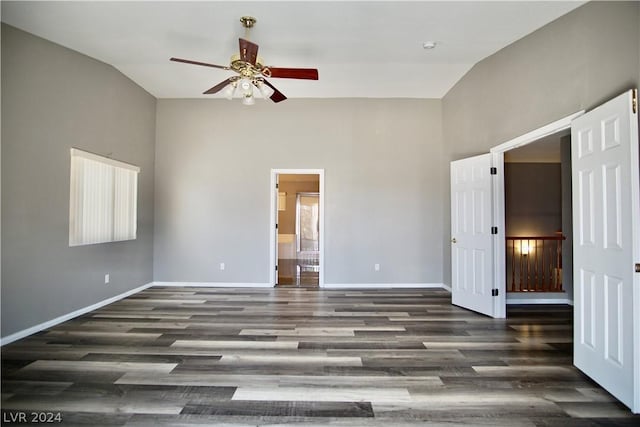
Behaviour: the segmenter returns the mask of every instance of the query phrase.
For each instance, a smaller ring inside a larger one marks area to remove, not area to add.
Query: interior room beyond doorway
[[[571,137],[568,129],[506,152],[504,158],[505,194],[505,251],[507,303],[549,303],[556,299],[558,303],[570,302],[573,298],[572,286],[571,155]]]
[[[278,188],[278,224],[277,243],[278,247],[277,272],[276,282],[277,286],[294,286],[315,287],[319,286],[319,269],[320,187],[320,176],[316,174],[280,174]]]

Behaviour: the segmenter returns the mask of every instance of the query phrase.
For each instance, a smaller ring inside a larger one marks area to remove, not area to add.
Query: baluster
[[[532,291],[533,289],[535,292],[534,275],[534,266],[532,265],[534,260],[532,255],[532,251],[531,240],[527,240],[528,250],[527,264],[528,268],[527,267],[528,273],[528,291]]]
[[[545,242],[543,238],[542,243],[542,261],[540,265],[542,272],[542,292],[546,291],[547,287],[547,270],[545,266],[544,257],[545,248],[544,245]]]
[[[520,278],[519,289],[522,293],[523,290],[524,274],[524,262],[523,257],[524,259],[523,252],[523,240],[519,239],[520,245]]]
[[[507,237],[506,242],[506,257],[511,256],[511,263],[506,265],[511,268],[511,273],[506,268],[506,285],[510,292],[561,292],[563,288],[562,283],[562,242],[565,238],[559,231],[555,236],[523,237]],[[516,245],[520,246],[517,254]]]
[[[535,285],[535,290],[537,291],[539,287],[538,263],[538,261],[537,240],[538,239],[534,240],[534,265]]]
[[[512,255],[511,258],[511,271],[512,275],[511,290],[514,291],[516,290],[515,275],[515,240],[511,240]]]
[[[558,249],[558,271],[560,276],[558,281],[557,284],[557,288],[556,290],[561,293],[563,288],[562,283],[562,279],[561,272],[563,267],[562,264],[562,241],[564,240],[564,236],[560,233],[559,236],[562,240],[559,240]]]
[[[555,258],[556,253],[555,253],[553,245],[550,245],[549,252],[549,276],[552,282],[556,274],[556,272],[553,267],[554,267],[553,263]]]
[[[560,277],[561,257],[560,259],[561,253],[561,240],[557,240],[556,249],[556,262],[555,277],[554,288],[556,291],[560,282]]]

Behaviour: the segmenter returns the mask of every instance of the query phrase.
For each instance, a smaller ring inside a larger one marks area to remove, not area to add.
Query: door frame
[[[576,118],[584,114],[584,109],[574,113],[491,148],[492,164],[497,170],[497,179],[493,179],[493,223],[498,229],[494,251],[494,275],[498,295],[494,302],[494,313],[496,318],[506,318],[506,271],[505,228],[505,194],[504,171],[504,152],[533,143],[542,138],[556,133],[571,128],[571,122]]]
[[[272,287],[276,287],[277,277],[275,268],[277,264],[276,253],[277,255],[277,232],[276,225],[278,214],[277,208],[278,196],[278,189],[276,185],[279,175],[312,174],[319,176],[319,243],[319,288],[324,287],[324,230],[325,208],[324,169],[288,169],[272,168],[270,174],[270,221],[269,225],[270,247],[269,265],[270,277],[270,283]]]

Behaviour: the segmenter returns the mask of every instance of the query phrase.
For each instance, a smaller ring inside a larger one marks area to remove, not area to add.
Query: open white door
[[[271,170],[270,191],[270,231],[270,254],[269,263],[270,285],[274,287],[277,286],[278,280],[278,261],[279,257],[278,252],[278,210],[280,201],[278,189],[279,187],[279,174],[277,171]]]
[[[491,232],[492,209],[491,154],[482,155],[451,162],[451,193],[452,303],[459,306],[494,317],[493,290],[493,238]]]
[[[638,127],[638,118],[633,106],[634,92],[629,91],[572,121],[572,172],[574,240],[574,364],[635,412],[640,412],[640,274],[633,272],[640,259],[640,217]]]

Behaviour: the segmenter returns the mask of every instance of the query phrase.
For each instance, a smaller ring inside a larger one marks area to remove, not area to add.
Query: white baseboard
[[[152,282],[107,299],[86,307],[76,310],[72,312],[33,326],[4,337],[0,338],[0,347],[10,343],[33,334],[52,327],[56,325],[92,311],[142,291],[152,286]]]
[[[515,305],[538,304],[563,304],[574,305],[573,301],[566,298],[559,299],[541,298],[534,298],[528,299],[516,298],[512,299],[506,298],[506,305]]]
[[[447,286],[442,283],[345,283],[347,284],[340,283],[325,283],[320,287],[328,289],[388,289],[397,288],[395,289],[404,288],[441,288],[451,290]]]
[[[266,283],[254,283],[232,282],[229,283],[225,282],[152,282],[150,286],[161,286],[184,287],[210,287],[233,288],[272,288],[273,285]]]

